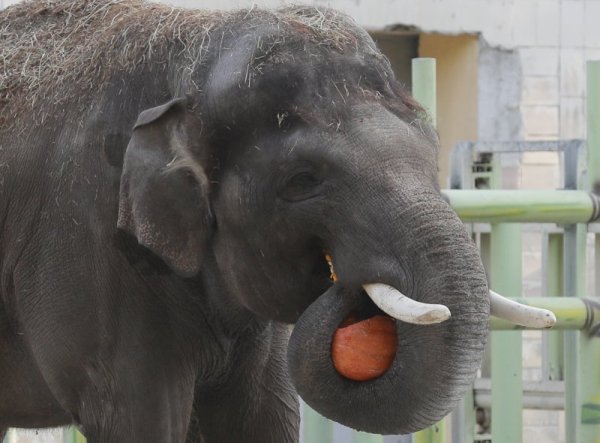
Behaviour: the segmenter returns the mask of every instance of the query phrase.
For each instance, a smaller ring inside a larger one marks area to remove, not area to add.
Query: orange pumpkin
[[[332,357],[335,369],[346,378],[357,381],[367,381],[378,377],[389,369],[395,356],[397,345],[397,338],[394,320],[387,316],[379,315],[357,322],[351,317],[345,320],[334,334],[332,345]]]

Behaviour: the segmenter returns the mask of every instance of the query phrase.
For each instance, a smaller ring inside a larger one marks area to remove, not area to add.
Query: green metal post
[[[422,431],[415,434],[413,438],[413,443],[441,443],[446,442],[446,433],[445,418],[443,420],[428,428]]]
[[[319,414],[307,405],[304,405],[304,442],[309,443],[318,442],[329,443],[333,441],[333,426],[332,422]]]
[[[516,331],[507,332],[491,332],[492,361],[491,366],[492,392],[492,443],[522,443],[522,342],[521,333]],[[491,241],[491,261],[490,278],[491,288],[505,296],[514,297],[521,294],[522,271],[521,266],[521,227],[517,224],[497,224],[492,226]]]
[[[590,188],[594,189],[595,185],[600,182],[600,60],[598,61],[591,61],[587,63],[587,135],[588,157],[588,173]]]
[[[456,442],[473,443],[474,439],[475,423],[475,411],[473,390],[471,385],[467,390],[463,398],[457,407],[452,413],[451,418],[451,442]]]
[[[484,233],[480,233],[480,251],[482,262],[486,271],[486,275],[488,279],[488,283],[490,281],[489,272],[491,268],[491,258],[492,254],[491,245],[491,232],[486,232]],[[481,378],[491,378],[491,340],[489,340],[485,347],[484,356],[481,367]],[[476,417],[473,417],[472,421],[476,421]],[[494,176],[494,180],[498,179]],[[471,443],[470,439],[469,443]]]
[[[596,234],[594,240],[595,263],[594,264],[595,285],[593,295],[596,297],[600,297],[600,235]]]
[[[355,432],[353,435],[352,443],[383,443],[383,437],[380,435],[371,434],[367,433],[359,432]]]
[[[581,361],[580,368],[581,372],[579,377],[581,408],[580,414],[581,424],[581,431],[580,435],[582,443],[600,443],[600,339],[596,337],[592,338],[588,333],[579,333],[580,357]],[[599,191],[600,175],[600,61],[589,61],[587,65],[587,109],[588,189]],[[582,260],[581,265],[585,267],[586,247],[586,231],[582,229],[580,243]],[[582,270],[583,278],[577,279],[582,290],[576,294],[585,294],[585,275]]]
[[[583,443],[581,429],[582,384],[580,379],[582,363],[581,358],[581,333],[577,331],[565,331],[564,336],[564,373],[565,395],[565,438],[570,442]],[[569,297],[576,297],[585,290],[586,273],[586,240],[587,226],[582,224],[572,224],[565,227],[563,251],[564,255],[564,294]],[[564,153],[565,189],[581,189],[583,185],[580,180],[583,176],[581,157],[583,153],[570,150]]]
[[[433,58],[416,58],[412,60],[412,93],[415,99],[424,107],[433,126],[437,127],[436,82],[436,60]]]
[[[547,236],[546,244],[545,265],[546,284],[545,296],[555,298],[562,296],[564,286],[563,277],[563,235],[559,233],[552,233]],[[563,380],[563,356],[564,348],[563,346],[564,334],[557,331],[546,331],[543,336],[543,351],[544,355],[543,364],[543,375],[545,380]]]
[[[469,443],[473,443],[476,426],[476,417],[473,388],[472,384],[467,390],[462,400],[452,413],[451,418],[451,442]],[[478,233],[480,252],[485,269],[489,269],[489,257],[490,235],[487,233]],[[482,377],[489,377],[489,357],[489,342],[488,344],[484,359],[482,363],[481,373]]]
[[[63,443],[86,443],[86,439],[85,438],[77,429],[73,427],[69,427],[64,430],[63,437]]]
[[[436,60],[433,58],[416,58],[412,60],[412,93],[415,99],[424,107],[427,112],[429,120],[434,127],[437,127],[437,106],[436,65]],[[413,439],[415,443],[445,443],[446,439],[445,425],[445,421],[443,420],[429,428],[414,434]]]
[[[7,443],[15,443],[17,442],[17,438],[16,429],[12,428],[13,429],[9,429],[9,430],[6,437]]]
[[[578,443],[592,443],[592,441],[584,442],[581,435],[581,382],[580,378],[581,364],[581,332],[572,330],[564,332],[564,356],[565,366],[564,370],[565,386],[565,411],[566,437],[569,442]],[[585,241],[586,225],[572,225],[565,228],[564,260],[565,264],[565,296],[574,296],[584,290],[585,284]]]

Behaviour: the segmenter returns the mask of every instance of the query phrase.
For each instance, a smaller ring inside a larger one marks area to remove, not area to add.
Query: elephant
[[[490,306],[487,278],[476,246],[440,192],[437,176],[438,137],[422,108],[395,78],[390,65],[367,33],[344,14],[325,8],[290,6],[275,10],[203,11],[170,7],[136,0],[34,0],[1,10],[0,140],[0,436],[9,427],[77,426],[91,443],[173,442],[298,442],[299,396],[323,415],[356,429],[385,434],[413,433],[443,418],[460,400],[480,366],[487,335]],[[382,375],[362,382],[348,378],[335,369],[332,359],[333,336],[350,313],[364,319],[392,311],[397,343],[393,360]],[[425,311],[425,315],[406,314],[400,300]]]

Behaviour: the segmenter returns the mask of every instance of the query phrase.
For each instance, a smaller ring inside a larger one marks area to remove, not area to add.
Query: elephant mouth
[[[451,316],[448,308],[442,305],[427,305],[410,299],[390,286],[382,284],[368,284],[355,295],[361,302],[346,315],[333,333],[331,341],[331,358],[335,369],[342,376],[354,381],[367,381],[382,376],[392,365],[400,341],[397,325],[398,321],[415,324],[438,324]]]
[[[357,296],[361,299],[360,310],[354,309],[345,317],[334,332],[331,342],[331,357],[335,370],[344,377],[356,381],[368,381],[381,376],[390,368],[395,357],[399,339],[396,327],[396,320],[414,324],[434,324],[447,320],[450,316],[450,310],[443,305],[421,303],[411,299],[393,287],[380,283],[363,284]],[[325,259],[329,268],[331,281],[336,284],[338,280],[330,255],[325,252]]]

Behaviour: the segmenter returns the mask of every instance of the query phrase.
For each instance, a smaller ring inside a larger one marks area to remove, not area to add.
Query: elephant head
[[[478,252],[458,217],[441,195],[437,181],[438,138],[419,107],[395,80],[388,61],[376,48],[370,37],[347,19],[327,12],[323,19],[332,21],[330,40],[302,21],[263,18],[259,29],[248,18],[218,44],[227,50],[207,62],[209,67],[193,78],[199,90],[142,113],[127,149],[121,187],[119,226],[129,231],[183,276],[210,273],[203,265],[209,256],[223,284],[223,295],[263,319],[296,323],[288,346],[288,365],[294,386],[307,403],[326,416],[354,428],[377,433],[409,433],[432,424],[450,411],[472,381],[479,368],[487,335],[490,306],[486,277]],[[353,381],[336,372],[331,353],[334,332],[351,313],[363,319],[382,312],[362,288],[370,284],[385,284],[417,302],[445,305],[451,316],[446,321],[422,326],[396,319],[397,348],[392,362],[383,375],[368,381]],[[330,254],[338,281],[331,282],[325,254]]]

